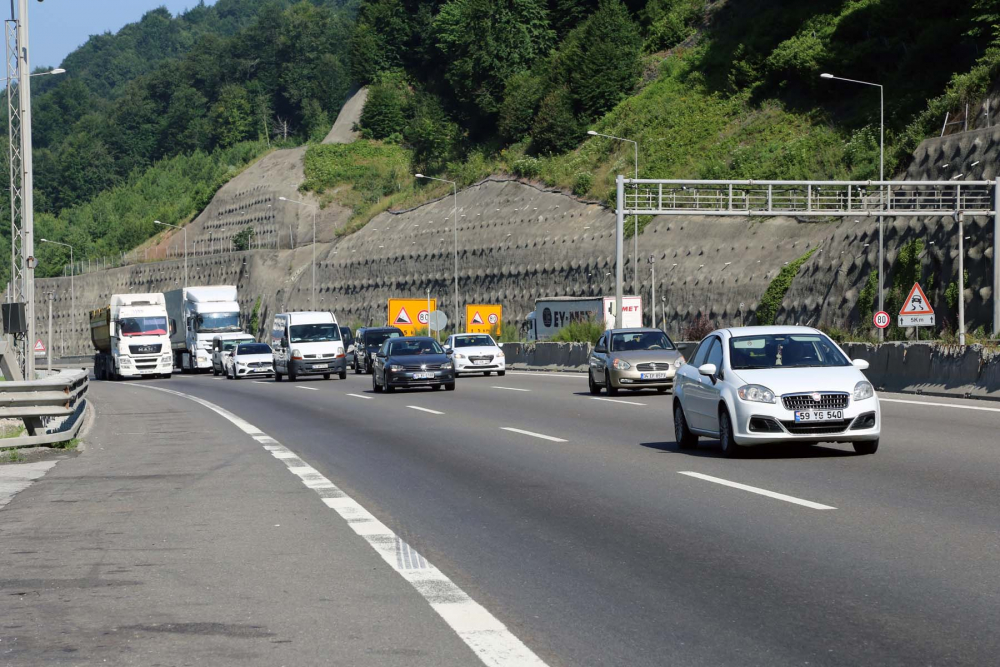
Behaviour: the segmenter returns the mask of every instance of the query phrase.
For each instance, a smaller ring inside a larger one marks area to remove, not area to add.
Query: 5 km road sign
[[[888,327],[890,321],[890,317],[888,313],[884,311],[880,311],[875,313],[873,317],[873,322],[876,327],[880,329],[884,329]]]
[[[899,313],[899,326],[903,327],[912,326],[933,326],[935,322],[934,317],[934,312],[925,294],[918,283],[914,283]]]

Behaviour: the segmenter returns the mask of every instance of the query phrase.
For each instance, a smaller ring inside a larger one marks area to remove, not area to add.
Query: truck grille
[[[159,354],[163,345],[159,344],[150,344],[148,345],[129,345],[130,354],[135,355]]]
[[[636,366],[637,371],[668,371],[673,368],[673,364],[669,362],[651,362],[647,363],[641,363]]]
[[[782,401],[785,408],[792,411],[801,410],[825,410],[842,409],[847,407],[849,400],[849,395],[846,393],[832,392],[815,392],[821,397],[819,401],[815,400],[812,393],[788,394],[782,396]]]

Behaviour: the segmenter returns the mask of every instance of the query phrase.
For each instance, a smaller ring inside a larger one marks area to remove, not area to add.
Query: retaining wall
[[[865,374],[876,388],[883,391],[1000,400],[1000,352],[978,345],[968,347],[936,345],[928,343],[889,343],[878,346],[861,343],[847,343],[842,346],[851,357],[869,360],[870,366]]]

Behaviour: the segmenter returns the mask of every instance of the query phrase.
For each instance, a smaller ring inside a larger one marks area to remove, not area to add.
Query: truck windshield
[[[297,343],[340,341],[341,337],[339,328],[336,324],[330,323],[316,323],[310,324],[294,325],[290,327],[290,343]]]
[[[201,333],[228,331],[239,331],[239,313],[231,312],[221,312],[219,313],[201,313],[196,316],[196,332]]]
[[[167,335],[167,322],[165,316],[153,316],[151,317],[131,317],[119,319],[119,331],[122,336],[155,335]]]

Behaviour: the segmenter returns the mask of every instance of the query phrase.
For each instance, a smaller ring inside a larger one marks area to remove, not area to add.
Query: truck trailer
[[[142,294],[113,294],[109,301],[109,305],[90,312],[91,336],[95,350],[94,363],[95,377],[100,380],[115,380],[137,377],[171,377],[173,365],[164,295],[160,293]]]
[[[219,333],[242,333],[239,305],[237,301],[237,288],[233,286],[202,286],[177,289],[164,293],[170,329],[170,339],[176,365],[185,373],[211,370],[213,339]]]
[[[604,329],[614,328],[615,296],[597,296],[595,297],[550,297],[535,299],[535,311],[527,316],[527,339],[542,341],[550,339],[562,328],[573,322],[592,320],[603,325]],[[623,296],[622,318],[623,322],[617,328],[642,327],[642,304],[640,296]]]

